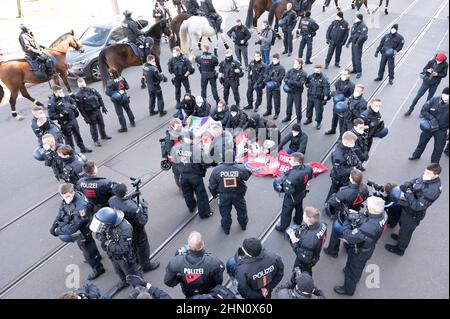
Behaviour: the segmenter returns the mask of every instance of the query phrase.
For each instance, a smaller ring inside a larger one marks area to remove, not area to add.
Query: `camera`
[[[373,188],[378,192],[384,192],[385,190],[384,191],[384,186],[376,183],[372,181],[368,180],[367,183],[368,186]]]

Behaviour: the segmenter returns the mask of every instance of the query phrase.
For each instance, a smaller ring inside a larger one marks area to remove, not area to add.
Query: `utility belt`
[[[423,220],[425,216],[425,212],[416,212],[412,213],[410,210],[404,209],[402,211],[414,219],[419,221]]]

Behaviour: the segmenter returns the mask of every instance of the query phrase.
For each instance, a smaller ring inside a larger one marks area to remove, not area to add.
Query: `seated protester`
[[[87,284],[82,287],[65,293],[60,296],[59,299],[101,299],[101,294],[99,288],[92,284]]]
[[[60,180],[64,180],[67,183],[71,183],[75,185],[78,181],[84,174],[83,167],[87,159],[81,157],[80,155],[75,153],[70,145],[63,145],[58,148],[57,152],[62,164],[62,169],[60,173]]]
[[[36,127],[34,130],[35,135],[38,137],[38,142],[40,147],[42,147],[42,139],[41,141],[42,136],[48,133],[49,134],[53,135],[57,144],[64,144],[64,139],[62,134],[58,126],[48,119],[47,116],[43,115],[36,119]]]
[[[296,152],[301,152],[299,153],[305,154],[308,140],[308,136],[301,129],[301,128],[300,124],[296,123],[295,123],[292,128],[292,132],[285,137],[281,142],[279,145],[278,149],[281,150],[287,143],[291,143],[286,151],[288,154],[292,154]]]
[[[225,127],[228,129],[234,129],[232,130],[239,129],[237,128],[243,129],[246,124],[247,124],[248,118],[247,114],[240,110],[238,106],[233,104],[230,108],[230,117],[228,122]]]
[[[216,109],[212,112],[210,116],[214,121],[221,122],[223,128],[224,127],[225,127],[230,117],[230,111],[228,107],[225,102],[222,99],[218,104]]]
[[[356,154],[361,162],[362,163],[368,160],[369,159],[368,140],[368,136],[365,130],[368,128],[365,124],[363,120],[359,118],[358,118],[353,121],[353,127],[350,132],[354,133],[357,137],[357,141],[355,142],[355,146],[354,150]],[[360,169],[360,171],[362,167],[361,165]]]
[[[194,111],[192,115],[194,116],[201,117],[208,117],[210,114],[211,110],[211,106],[203,97],[199,96],[198,95],[195,99],[195,107]]]
[[[133,289],[129,295],[129,299],[172,299],[170,295],[164,291],[156,287],[152,286],[149,282],[145,281],[142,277],[131,274],[127,274],[126,279],[127,283],[133,287]]]
[[[267,120],[262,117],[261,116],[261,115],[255,112],[251,116],[248,120],[246,124],[244,125],[243,130],[248,134],[248,138],[252,141],[258,141],[261,137],[264,141],[265,137],[265,131],[267,123]]]
[[[273,299],[326,299],[322,291],[316,288],[312,276],[307,272],[301,272],[297,267],[294,270],[293,278],[289,281],[282,285],[276,288]]]
[[[195,102],[195,98],[192,94],[186,93],[183,99],[180,103],[180,109],[179,109],[174,117],[178,118],[184,123],[186,119],[190,116],[194,114],[196,106]]]

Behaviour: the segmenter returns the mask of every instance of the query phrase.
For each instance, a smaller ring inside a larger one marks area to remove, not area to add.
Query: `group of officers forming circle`
[[[208,188],[213,197],[218,198],[222,229],[228,236],[232,224],[231,211],[235,207],[239,224],[244,232],[249,221],[245,197],[251,172],[241,163],[236,163],[239,151],[234,138],[242,133],[247,146],[258,141],[267,152],[272,154],[284,149],[291,155],[291,168],[274,181],[274,189],[284,196],[281,219],[275,230],[287,235],[296,257],[291,279],[279,286],[284,274],[284,266],[280,256],[265,249],[258,238],[248,238],[226,264],[205,250],[205,244],[199,232],[191,232],[187,245],[181,248],[167,266],[164,281],[170,288],[179,285],[187,298],[284,298],[297,299],[324,298],[323,292],[314,285],[312,268],[317,264],[328,232],[330,240],[324,253],[337,258],[342,241],[348,254],[344,283],[333,289],[338,294],[353,295],[364,268],[385,228],[400,225],[399,233],[390,235],[396,243],[385,247],[389,252],[402,256],[409,245],[413,232],[426,215],[426,211],[442,193],[439,162],[447,140],[449,88],[445,88],[440,96],[433,97],[442,78],[446,78],[448,66],[445,54],[439,52],[423,69],[423,83],[406,116],[410,115],[419,99],[428,91],[428,99],[421,111],[422,121],[420,142],[410,160],[419,158],[432,137],[435,141],[431,164],[427,166],[422,176],[398,185],[391,183],[382,186],[370,181],[371,195],[362,175],[374,138],[383,138],[388,134],[380,113],[381,100],[373,99],[369,106],[364,97],[364,84],[353,84],[350,77],[353,72],[361,76],[362,45],[369,35],[359,13],[351,30],[340,11],[326,32],[329,51],[325,64],[326,70],[335,52],[335,64],[338,68],[343,44],[352,45],[353,70],[344,69],[333,90],[320,65],[315,65],[313,74],[308,75],[303,68],[303,58],[295,59],[293,68],[286,72],[278,52],[269,57],[275,32],[266,22],[257,39],[262,51],[255,52],[253,61],[248,62],[247,46],[252,34],[238,19],[228,35],[233,39],[238,59],[228,49],[222,62],[203,44],[201,54],[194,59],[201,74],[201,96],[192,95],[188,78],[196,69],[176,46],[168,65],[175,91],[177,110],[161,143],[164,169],[172,169],[176,184],[181,190],[190,213],[197,211],[201,219],[212,215],[204,180],[207,170],[212,167]],[[150,249],[145,228],[148,219],[149,203],[140,197],[140,179],[132,180],[135,191],[130,194],[125,185],[99,176],[96,164],[75,151],[73,136],[82,153],[91,152],[82,141],[76,117],[81,114],[88,125],[96,146],[101,146],[99,139],[110,139],[105,130],[102,114],[108,113],[103,99],[95,89],[87,88],[84,79],[78,79],[79,91],[73,96],[65,96],[60,86],[54,86],[48,106],[48,116],[40,106],[33,107],[32,128],[40,143],[33,156],[52,168],[56,178],[64,183],[60,185],[61,207],[50,230],[51,234],[66,242],[76,241],[92,271],[86,279],[93,280],[105,272],[95,238],[101,243],[120,279],[116,291],[133,285],[132,298],[170,298],[169,294],[145,281],[141,273],[157,269],[159,262],[150,260]],[[338,123],[340,138],[332,154],[331,185],[323,210],[332,220],[328,225],[321,221],[321,211],[312,207],[303,208],[303,201],[309,191],[309,181],[314,177],[312,168],[304,161],[308,138],[301,128],[301,100],[304,87],[308,90],[306,120],[302,125],[310,125],[315,110],[316,129],[320,130],[324,105],[330,100],[334,102],[332,128],[324,134],[336,134]],[[124,110],[132,127],[136,124],[126,92],[130,87],[123,77],[112,70],[106,93],[111,98],[119,118],[120,132],[127,132]],[[149,115],[166,115],[161,85],[167,78],[157,69],[154,55],[149,55],[143,67],[150,98]],[[390,33],[382,38],[376,54],[382,53],[380,72],[375,81],[382,80],[385,64],[389,65],[389,82],[393,84],[396,53],[402,49],[404,40],[397,32],[399,26],[394,24]],[[287,94],[286,122],[292,121],[292,109],[295,104],[297,122],[283,139],[275,123],[281,111],[281,86]],[[311,63],[312,42],[317,26],[308,12],[300,22],[302,46],[309,45],[305,63]],[[297,22],[288,3],[281,25],[285,34],[285,54],[292,54],[292,34]],[[211,121],[207,130],[199,136],[185,127],[190,116],[210,117]],[[61,298],[100,298],[100,293],[94,285],[87,285],[78,290],[65,293]],[[246,73],[248,78],[247,105],[241,109],[239,82]],[[237,292],[223,285],[224,268],[237,285]],[[267,111],[261,116],[258,112],[265,88],[267,99]],[[216,106],[212,107],[207,100],[207,85],[210,83]],[[219,97],[216,79],[224,86],[223,100]],[[272,120],[264,119],[272,113],[272,100],[276,109]],[[236,103],[228,107],[230,90]],[[256,90],[257,96],[255,105],[252,97]],[[182,99],[181,86],[187,91]],[[246,109],[254,111],[249,117]],[[245,69],[240,65],[243,57]]]

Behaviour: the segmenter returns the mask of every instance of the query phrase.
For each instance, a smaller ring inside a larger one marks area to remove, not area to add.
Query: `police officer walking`
[[[284,266],[281,257],[263,248],[260,240],[256,238],[249,238],[244,240],[242,247],[238,251],[235,258],[236,262],[235,277],[238,283],[238,291],[244,299],[270,299],[272,292],[281,281],[284,274]]]
[[[113,208],[113,209],[122,211],[124,213],[124,217],[131,225],[133,229],[133,244],[137,254],[137,258],[143,272],[151,271],[159,267],[160,263],[150,261],[150,248],[147,235],[144,227],[148,220],[148,208],[146,202],[137,204],[133,199],[135,197],[139,198],[140,194],[134,192],[131,196],[127,197],[127,188],[125,184],[116,184],[113,190],[115,195],[108,200],[109,207]]]
[[[159,72],[158,68],[156,67],[156,63],[155,56],[151,55],[147,55],[147,63],[144,64],[143,67],[144,76],[148,85],[149,101],[149,111],[150,117],[159,113],[161,117],[167,114],[167,111],[164,110],[164,101],[161,86],[160,84],[165,78],[163,74]],[[155,110],[156,101],[158,106],[158,111]]]
[[[207,97],[207,87],[208,83],[210,84],[214,100],[215,100],[217,104],[220,100],[218,93],[217,86],[217,77],[216,68],[219,64],[219,61],[217,57],[209,52],[210,48],[209,44],[203,44],[202,49],[203,53],[201,55],[197,56],[195,60],[198,66],[201,77],[201,96],[206,99]]]
[[[384,210],[384,200],[378,197],[372,196],[367,199],[367,213],[360,218],[362,219],[357,225],[353,225],[351,221],[347,219],[344,223],[342,239],[350,245],[348,252],[347,262],[344,269],[345,275],[344,285],[334,287],[334,291],[338,294],[351,296],[355,293],[356,286],[360,279],[367,262],[372,256],[377,242],[381,236],[385,227],[387,220],[387,215]]]
[[[439,163],[446,143],[447,133],[449,126],[449,87],[445,87],[440,97],[434,97],[423,106],[421,113],[425,120],[430,122],[430,131],[422,131],[420,137],[419,142],[413,154],[408,160],[415,160],[420,158],[431,138],[434,138],[434,146],[431,158],[431,163]]]
[[[275,120],[277,120],[281,111],[281,96],[280,87],[285,76],[286,72],[284,67],[280,63],[280,55],[277,53],[275,53],[272,58],[272,62],[267,68],[265,76],[265,82],[271,86],[267,85],[266,84],[267,105],[267,109],[263,116],[268,116],[272,114],[272,98],[274,103],[275,109],[275,114],[273,118]]]
[[[233,93],[235,102],[238,107],[240,106],[240,100],[239,87],[240,83],[239,79],[244,76],[244,73],[241,64],[237,61],[233,59],[232,50],[228,49],[225,54],[226,57],[224,61],[220,62],[219,67],[219,81],[223,84],[224,90],[224,100],[226,104],[228,104],[229,94],[231,89]]]
[[[92,269],[92,273],[87,276],[88,280],[92,280],[98,277],[106,271],[101,262],[101,256],[98,250],[95,242],[89,229],[89,225],[91,218],[91,212],[88,206],[88,201],[82,193],[75,191],[73,184],[61,184],[59,187],[59,193],[62,199],[58,214],[51,227],[50,232],[55,237],[59,236],[64,241],[69,242],[76,241],[78,246],[82,252],[85,259]]]
[[[306,46],[306,57],[305,64],[312,64],[311,58],[313,49],[313,40],[319,28],[319,26],[313,18],[311,18],[311,12],[309,11],[305,13],[305,17],[300,20],[299,26],[300,30],[296,31],[301,35],[302,38],[300,42],[299,51],[299,55],[298,53],[299,58],[303,58],[303,53]]]
[[[245,230],[248,222],[247,207],[245,197],[247,189],[246,182],[251,177],[251,173],[241,164],[234,164],[234,153],[232,149],[227,152],[223,152],[224,156],[222,156],[223,162],[212,171],[209,181],[209,188],[213,197],[218,197],[219,210],[222,217],[221,222],[221,226],[225,233],[225,234],[229,235],[232,222],[231,213],[232,207],[234,206],[237,212],[238,222],[243,230]]]
[[[222,284],[223,280],[223,272],[225,268],[223,262],[205,251],[205,245],[202,236],[199,232],[194,231],[189,234],[187,247],[180,249],[176,256],[171,259],[167,265],[164,279],[164,283],[170,287],[174,287],[180,284],[182,291],[187,298],[191,298],[196,295],[209,293],[215,287]]]
[[[319,261],[321,249],[326,237],[326,232],[327,228],[326,224],[320,222],[320,212],[318,209],[311,207],[306,207],[303,216],[303,221],[297,230],[291,229],[287,232],[290,238],[291,245],[296,256],[294,267],[299,267],[300,271],[309,273],[312,277],[312,268]]]
[[[350,36],[347,43],[346,47],[348,48],[351,43],[352,61],[353,69],[351,73],[356,74],[356,78],[359,79],[362,74],[362,62],[363,46],[365,42],[368,38],[368,29],[366,25],[363,21],[363,14],[357,14],[353,25],[351,29]]]
[[[256,91],[257,98],[254,107],[254,112],[257,112],[262,102],[264,85],[265,74],[267,69],[267,65],[262,61],[262,57],[260,52],[255,52],[254,56],[254,60],[250,62],[248,70],[248,80],[247,99],[248,105],[243,109],[253,109],[253,92]]]
[[[316,124],[316,128],[318,131],[321,127],[321,123],[323,118],[323,114],[324,106],[330,98],[330,84],[327,77],[322,73],[322,66],[316,65],[314,68],[314,73],[308,76],[305,86],[308,88],[307,99],[308,97],[307,104],[306,121],[302,124],[308,125],[312,122],[313,110],[316,114],[315,118]]]
[[[291,223],[293,210],[295,209],[294,222],[297,225],[302,224],[303,210],[303,200],[306,196],[307,192],[307,182],[313,178],[313,169],[308,165],[304,165],[304,154],[296,152],[292,154],[291,165],[293,167],[281,176],[283,183],[284,198],[280,224],[275,227],[276,230],[284,233]]]
[[[107,114],[108,111],[105,106],[102,98],[100,94],[95,89],[86,87],[86,81],[82,78],[78,78],[77,83],[80,90],[76,93],[75,98],[77,105],[79,111],[83,117],[85,121],[90,127],[90,133],[95,145],[100,148],[101,144],[98,138],[98,134],[100,131],[100,137],[104,140],[108,140],[112,138],[106,134],[105,127],[103,118],[102,113]]]
[[[442,169],[438,163],[433,163],[428,166],[421,178],[416,178],[399,186],[404,195],[405,200],[400,203],[402,207],[402,211],[399,223],[400,223],[399,234],[391,234],[391,238],[397,241],[397,245],[385,245],[386,250],[397,255],[402,256],[409,245],[414,231],[425,217],[427,209],[439,198],[442,192],[442,186],[440,176]]]
[[[191,94],[191,90],[189,80],[189,76],[195,73],[195,70],[191,63],[182,53],[180,47],[174,47],[172,51],[172,57],[168,63],[168,67],[169,73],[173,75],[172,83],[175,87],[176,108],[178,109],[180,108],[181,92],[181,85],[183,85],[187,94]]]
[[[82,153],[89,153],[93,151],[86,147],[81,136],[77,120],[78,112],[74,100],[70,97],[66,97],[61,87],[57,85],[52,87],[53,95],[49,98],[48,107],[48,111],[50,119],[58,122],[61,128],[66,144],[70,145],[75,149],[74,138],[75,138],[76,143]]]
[[[393,86],[395,74],[395,55],[400,51],[401,51],[404,45],[404,37],[398,33],[398,24],[394,24],[391,29],[390,33],[386,35],[382,38],[380,43],[375,52],[375,57],[377,58],[379,53],[383,54],[382,55],[380,65],[378,73],[378,77],[373,80],[376,81],[382,81],[384,75],[386,64],[388,64],[389,78],[389,84]]]
[[[349,34],[349,26],[348,22],[343,19],[344,15],[342,11],[338,11],[336,18],[330,25],[327,30],[326,41],[329,46],[327,56],[325,62],[325,69],[328,69],[331,59],[335,53],[335,66],[340,68],[340,62],[342,47],[346,42],[348,38]]]
[[[228,37],[232,39],[235,45],[235,54],[240,64],[242,65],[242,57],[244,61],[245,68],[248,68],[248,42],[251,38],[251,34],[247,27],[243,25],[241,19],[236,19],[236,25],[230,29],[227,33]]]
[[[295,59],[294,64],[292,69],[287,72],[284,81],[288,88],[287,95],[286,117],[281,121],[284,123],[291,121],[292,117],[292,109],[295,103],[296,120],[300,124],[302,117],[302,95],[305,82],[306,83],[308,75],[303,69],[303,65],[304,61],[301,59]]]
[[[293,51],[293,32],[296,26],[297,22],[297,16],[296,12],[292,8],[292,3],[288,2],[286,5],[286,11],[281,15],[280,21],[284,21],[284,23],[281,27],[283,31],[284,45],[284,50],[282,54],[288,54],[288,56],[291,56]]]

